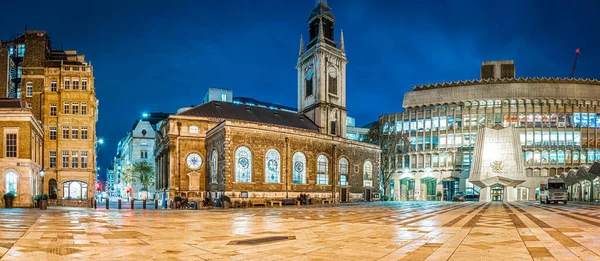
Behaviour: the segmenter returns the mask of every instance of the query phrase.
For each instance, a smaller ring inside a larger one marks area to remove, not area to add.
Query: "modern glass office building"
[[[481,69],[481,79],[455,82],[438,83],[413,87],[413,91],[405,94],[403,104],[404,112],[382,115],[383,135],[401,135],[394,164],[397,173],[393,180],[393,195],[396,200],[436,200],[438,192],[442,192],[443,200],[450,200],[458,192],[477,195],[480,189],[469,181],[473,159],[483,156],[474,153],[478,134],[482,128],[494,128],[499,129],[512,127],[518,131],[518,141],[523,162],[524,181],[514,187],[509,198],[503,198],[504,188],[490,192],[493,198],[503,201],[510,200],[535,200],[540,183],[549,177],[589,164],[600,158],[598,131],[600,127],[600,84],[599,80],[556,78],[515,78],[515,64],[511,61],[483,62]]]

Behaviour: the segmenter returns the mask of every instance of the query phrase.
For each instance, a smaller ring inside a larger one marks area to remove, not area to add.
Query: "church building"
[[[157,124],[155,148],[157,180],[156,188],[162,198],[172,198],[176,196],[200,199],[208,197],[215,198],[225,194],[235,199],[247,194],[249,198],[295,198],[301,193],[307,193],[309,197],[333,199],[337,202],[373,201],[379,195],[379,184],[380,150],[378,146],[346,139],[346,67],[347,61],[342,32],[337,43],[334,32],[335,20],[326,2],[319,0],[309,17],[309,37],[305,47],[301,37],[297,67],[298,112],[233,103],[226,101],[212,101],[180,111]]]

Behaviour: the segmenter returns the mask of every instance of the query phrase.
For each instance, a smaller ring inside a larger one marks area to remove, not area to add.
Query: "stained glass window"
[[[323,155],[319,155],[317,159],[317,178],[316,183],[322,185],[327,185],[328,183],[328,159],[327,157]]]
[[[217,151],[215,150],[212,151],[211,160],[211,170],[210,168],[211,174],[211,183],[217,183]]]
[[[339,161],[339,173],[340,177],[339,178],[339,182],[341,186],[347,186],[348,184],[348,160],[345,158],[341,158]]]
[[[368,161],[365,161],[363,168],[363,176],[364,186],[368,187],[372,186],[372,181],[373,177],[372,172],[373,167],[371,162],[367,160]]]
[[[241,145],[236,151],[236,182],[252,182],[252,155],[250,151],[247,147]]]
[[[10,173],[6,174],[6,192],[9,193],[9,192],[15,195],[15,196],[18,195],[17,192],[17,184],[18,177],[16,173],[14,172],[8,172]]]
[[[296,152],[293,156],[293,175],[292,180],[293,184],[305,184],[306,182],[306,159],[305,155],[301,152]]]
[[[267,183],[279,183],[280,181],[280,155],[278,151],[274,149],[269,149],[266,154],[265,159],[265,178]]]

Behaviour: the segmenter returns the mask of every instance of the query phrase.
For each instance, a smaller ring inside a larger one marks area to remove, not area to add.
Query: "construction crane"
[[[575,54],[575,59],[573,64],[571,73],[570,78],[573,78],[574,76],[574,72],[575,74],[576,67],[578,60],[578,58],[580,54],[580,50],[578,47],[575,51],[576,55]]]

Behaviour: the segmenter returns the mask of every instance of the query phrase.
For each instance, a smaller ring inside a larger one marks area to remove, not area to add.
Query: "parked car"
[[[466,201],[466,195],[462,192],[456,192],[458,193],[454,194],[452,201],[455,202],[462,202]]]
[[[479,195],[466,195],[465,199],[467,200],[465,201],[479,201]]]

